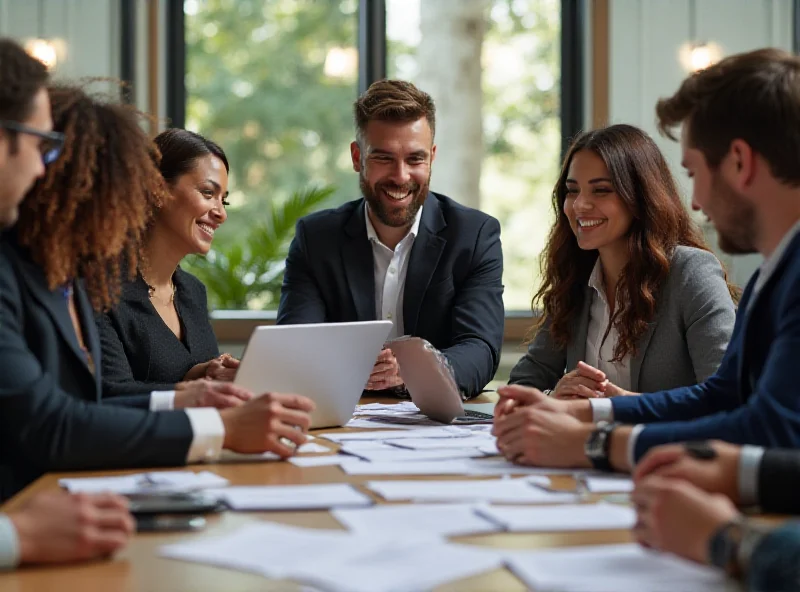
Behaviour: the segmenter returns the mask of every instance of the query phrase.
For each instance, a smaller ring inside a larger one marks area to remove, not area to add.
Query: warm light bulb
[[[681,51],[681,61],[686,69],[693,73],[709,67],[717,62],[721,59],[721,48],[717,45],[713,43],[693,43],[684,45]]]
[[[44,39],[30,39],[25,46],[25,50],[29,55],[43,63],[48,69],[52,70],[57,65],[57,51],[54,43]]]
[[[323,70],[326,76],[333,78],[346,79],[356,78],[358,65],[358,53],[356,48],[352,47],[345,48],[339,47],[333,47],[327,52]]]

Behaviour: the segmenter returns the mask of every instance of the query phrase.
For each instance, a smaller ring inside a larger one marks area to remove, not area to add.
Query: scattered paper
[[[462,438],[411,438],[388,441],[393,446],[416,450],[422,450],[452,448],[462,449],[467,448],[477,448],[488,445],[494,445],[495,439],[484,435],[475,435]]]
[[[511,532],[550,532],[631,529],[636,521],[636,513],[633,508],[616,505],[600,503],[598,504],[581,504],[540,507],[482,506],[478,510],[481,515]],[[555,496],[559,494],[550,493]]]
[[[588,491],[592,493],[615,493],[619,492],[624,493],[631,492],[634,488],[634,484],[631,478],[627,476],[588,476],[582,479]]]
[[[723,592],[732,590],[723,571],[693,563],[674,556],[646,550],[635,544],[588,546],[524,552],[507,552],[506,565],[532,590],[558,590],[562,592],[594,592],[601,590],[620,592]]]
[[[368,506],[373,504],[373,500],[368,496],[358,491],[352,486],[348,484],[324,484],[318,485],[283,486],[242,486],[230,487],[213,491],[233,510],[249,511],[258,510],[280,510],[321,509],[350,506]]]
[[[276,461],[283,460],[278,455],[272,452],[256,453],[239,453],[229,450],[223,450],[218,462],[226,463],[247,462],[255,462]],[[331,452],[332,448],[313,442],[307,442],[297,449],[297,454],[310,454]]]
[[[371,440],[375,441],[392,440],[410,438],[447,438],[466,437],[470,436],[470,432],[459,427],[449,426],[438,426],[436,427],[424,427],[405,430],[379,430],[367,432],[340,432],[319,434],[318,437],[327,439],[338,443],[355,440]]]
[[[344,526],[357,533],[391,532],[400,535],[408,533],[433,535],[445,537],[477,533],[494,532],[500,530],[497,524],[483,517],[475,511],[475,506],[467,504],[412,504],[410,505],[384,505],[361,509],[340,509],[332,510],[332,515]]]
[[[177,491],[188,491],[201,489],[225,487],[229,481],[209,471],[194,472],[188,471],[156,471],[151,472],[111,477],[72,478],[65,478],[59,479],[59,485],[74,493],[79,492],[89,493],[112,492],[125,495],[130,494]]]
[[[310,456],[298,456],[290,458],[289,462],[299,467],[310,467],[329,466],[342,464],[344,462],[353,462],[353,457],[349,455],[339,454],[330,454],[332,455]]]
[[[354,455],[371,462],[408,462],[455,459],[472,458],[486,456],[476,448],[471,448],[459,449],[453,448],[426,450],[409,450],[397,448],[386,450],[365,450],[351,449],[346,442],[340,451],[344,453]]]
[[[387,422],[361,416],[350,419],[343,427],[350,428],[354,428],[387,429],[395,429],[399,430],[414,429],[414,425]]]
[[[342,471],[350,475],[451,475],[467,473],[467,459],[454,459],[447,461],[419,461],[397,462],[372,462],[357,460],[341,464]]]
[[[534,486],[529,480],[534,479],[540,484],[549,485],[549,478],[537,476],[525,479],[457,480],[399,480],[371,481],[366,484],[367,488],[383,497],[386,501],[400,501],[404,500],[442,502],[486,502],[509,503],[574,503],[580,500],[577,495],[569,493],[556,494]]]
[[[595,471],[588,469],[572,469],[541,467],[533,467],[515,464],[502,458],[496,459],[475,459],[467,462],[468,474],[475,475],[512,475],[516,474],[523,475],[578,475],[595,473]]]

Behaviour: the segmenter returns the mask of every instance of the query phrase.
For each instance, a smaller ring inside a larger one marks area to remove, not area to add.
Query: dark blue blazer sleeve
[[[488,218],[481,228],[478,235],[471,272],[464,283],[459,287],[452,311],[452,332],[454,344],[443,351],[453,368],[458,386],[468,396],[476,396],[493,377],[499,364],[503,338],[504,323],[503,286],[502,282],[503,262],[499,222],[493,218]]]
[[[291,243],[286,261],[277,320],[277,324],[291,324],[322,323],[327,321],[325,304],[320,289],[311,272],[308,259],[304,222],[300,219],[296,226],[296,233]]]

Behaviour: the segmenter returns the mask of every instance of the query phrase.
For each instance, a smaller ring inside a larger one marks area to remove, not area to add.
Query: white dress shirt
[[[740,457],[738,481],[741,505],[749,505],[757,502],[757,481],[760,462],[763,452],[763,448],[752,446],[744,446]],[[773,274],[791,242],[800,232],[800,221],[798,221],[783,237],[771,255],[762,262],[748,302],[748,309],[744,313],[748,312],[763,287]],[[610,399],[590,399],[594,422],[603,421],[613,421],[613,406]],[[644,424],[639,424],[633,427],[628,443],[627,453],[630,466],[635,467],[634,457],[635,445],[639,434],[645,428]]]
[[[213,408],[189,408],[184,410],[189,420],[192,430],[193,436],[186,460],[187,464],[201,462],[215,462],[221,455],[225,433],[224,425],[218,410]],[[150,411],[174,410],[175,391],[152,391],[150,401]]]
[[[374,274],[376,319],[391,320],[393,325],[387,340],[404,335],[403,312],[403,303],[405,283],[410,255],[414,241],[418,233],[423,207],[419,209],[411,229],[393,250],[381,242],[370,219],[368,205],[365,204],[366,224],[367,235],[372,247],[374,267]]]

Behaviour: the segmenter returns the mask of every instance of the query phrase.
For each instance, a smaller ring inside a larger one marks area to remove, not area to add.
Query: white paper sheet
[[[598,504],[572,504],[542,507],[480,506],[477,512],[511,532],[548,532],[631,529],[636,521],[636,511],[629,507],[600,503]]]
[[[264,510],[279,510],[326,509],[334,507],[345,507],[368,506],[373,504],[372,498],[358,491],[349,484],[322,484],[317,485],[283,486],[240,486],[214,490],[228,505],[231,509],[243,511]]]
[[[495,439],[486,435],[475,435],[470,437],[458,438],[411,438],[388,441],[392,446],[416,450],[423,450],[451,448],[461,449],[470,448],[476,448],[488,445],[494,445]]]
[[[586,476],[583,480],[588,490],[592,493],[613,493],[618,492],[625,493],[633,491],[634,484],[631,478],[626,476]]]
[[[433,537],[425,537],[406,533],[400,540],[391,533],[375,534],[354,534],[343,531],[299,528],[268,523],[246,525],[230,534],[219,537],[197,539],[162,547],[159,552],[161,556],[263,574],[268,577],[293,579],[331,592],[408,592],[431,589],[444,583],[498,568],[502,565],[502,555],[496,551],[442,542]]]
[[[580,475],[596,473],[595,471],[588,469],[571,469],[540,467],[533,467],[514,464],[502,458],[495,459],[475,459],[467,461],[466,465],[468,470],[468,474],[475,475],[559,475]]]
[[[602,590],[621,592],[723,592],[732,590],[725,576],[721,571],[689,562],[676,557],[646,550],[635,544],[589,546],[525,552],[507,552],[506,564],[529,588],[539,590],[558,590],[562,592],[595,592]]]
[[[501,529],[497,524],[484,518],[475,511],[475,506],[468,504],[410,504],[408,505],[384,505],[361,509],[334,509],[331,513],[341,524],[353,532],[360,533],[391,532],[401,535],[408,533],[419,534],[423,533],[441,537],[463,535],[475,533],[495,532]]]
[[[400,501],[404,500],[446,502],[471,502],[524,503],[576,503],[579,498],[574,494],[567,493],[555,494],[529,484],[530,479],[535,479],[546,486],[550,480],[546,477],[538,476],[527,479],[456,480],[401,480],[371,481],[365,484],[367,488],[383,497],[386,501]]]
[[[146,493],[172,491],[188,491],[201,489],[225,487],[229,481],[209,471],[202,471],[197,473],[189,471],[155,471],[114,477],[68,478],[59,479],[59,485],[74,493],[79,492],[91,493],[108,492],[123,494]]]
[[[359,452],[364,451],[389,450],[396,450],[397,448],[390,443],[391,441],[354,440],[353,440],[342,443],[342,447],[346,445],[348,449]]]
[[[309,456],[298,456],[290,458],[289,462],[299,467],[310,467],[329,466],[342,464],[344,462],[353,462],[353,457],[349,455],[339,454],[331,454],[333,455]]]
[[[454,448],[425,450],[407,450],[396,448],[389,450],[365,450],[351,449],[346,442],[341,451],[347,454],[354,455],[371,462],[415,462],[439,460],[473,458],[486,456],[476,448],[470,448],[458,449]]]
[[[359,405],[355,408],[354,415],[365,414],[383,413],[388,414],[414,413],[419,411],[419,409],[412,401],[404,401],[397,403],[391,404],[375,403]]]
[[[343,471],[350,475],[458,475],[467,473],[466,459],[453,459],[438,461],[379,462],[355,460],[340,465]]]
[[[277,461],[282,460],[277,454],[270,452],[248,454],[235,452],[228,450],[223,450],[218,462],[226,463],[249,462],[258,462]],[[298,447],[297,454],[310,454],[331,452],[332,448],[313,442],[308,442]]]
[[[437,426],[435,427],[418,427],[413,429],[403,430],[377,430],[366,432],[354,432],[344,433],[340,432],[319,434],[318,437],[327,439],[338,443],[355,440],[367,440],[380,441],[410,438],[447,438],[466,437],[470,436],[470,432],[459,427],[451,426]]]

